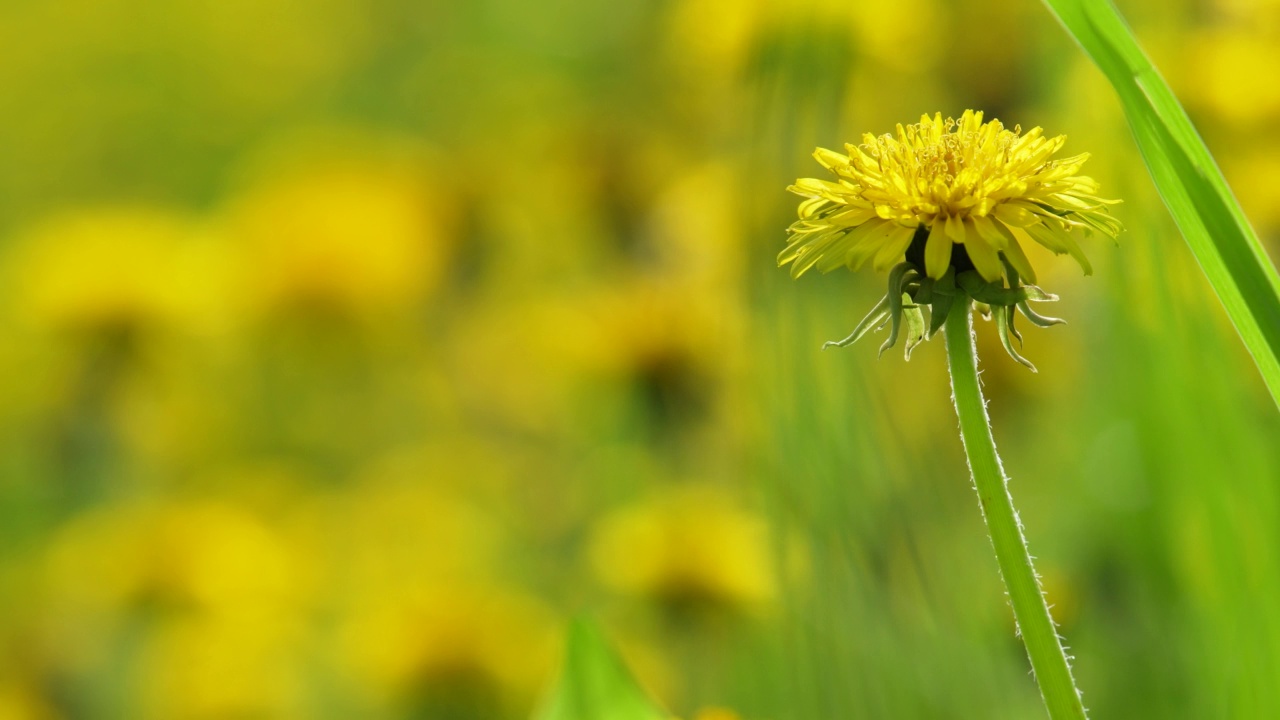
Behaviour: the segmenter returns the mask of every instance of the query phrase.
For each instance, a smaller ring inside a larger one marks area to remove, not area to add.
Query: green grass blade
[[[557,685],[540,710],[534,715],[534,720],[666,720],[670,717],[645,695],[599,629],[589,621],[578,618],[569,628],[562,673]]]
[[[1118,93],[1141,152],[1162,197],[1258,367],[1275,401],[1280,402],[1280,278],[1209,152],[1179,102],[1137,42],[1110,0],[1043,0],[1049,8],[1104,73]]]

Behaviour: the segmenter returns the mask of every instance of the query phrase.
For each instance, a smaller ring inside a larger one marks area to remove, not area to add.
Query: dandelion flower
[[[993,321],[1007,355],[1035,373],[1035,366],[1019,353],[1023,337],[1015,326],[1015,309],[1035,326],[1046,327],[1065,322],[1030,310],[1028,301],[1047,302],[1058,299],[1034,285],[1034,274],[1022,245],[1030,239],[1059,254],[1070,253],[1089,275],[1090,266],[1072,235],[1075,229],[1116,237],[1122,228],[1111,215],[1095,181],[1079,174],[1088,154],[1054,160],[1066,137],[1045,138],[1041,128],[1008,130],[997,120],[984,123],[982,113],[966,110],[958,120],[924,115],[916,125],[897,126],[895,135],[865,136],[861,145],[846,145],[847,155],[819,148],[814,156],[836,179],[801,179],[788,189],[806,198],[778,264],[790,264],[793,277],[815,267],[825,272],[844,265],[856,270],[869,261],[878,270],[889,270],[887,292],[846,339],[825,344],[844,348],[876,329],[890,328],[880,353],[893,346],[905,326],[904,356],[945,326],[945,346],[954,402],[972,477],[1022,639],[1052,718],[1084,718],[1086,714],[1066,654],[1033,565],[993,439],[979,377],[972,316],[974,308]]]
[[[959,272],[973,268],[988,283],[1003,280],[1009,266],[1032,283],[1036,277],[1021,244],[1032,239],[1056,253],[1073,255],[1087,275],[1093,271],[1072,234],[1075,229],[1116,237],[1122,228],[1105,206],[1119,202],[1100,198],[1098,182],[1079,173],[1089,154],[1053,159],[1066,142],[1066,136],[1046,137],[1039,126],[1023,133],[1018,125],[1009,131],[998,119],[983,123],[983,113],[966,110],[958,120],[924,115],[916,125],[897,125],[895,134],[864,135],[860,145],[846,144],[846,154],[820,148],[814,154],[819,163],[834,174],[834,180],[803,178],[787,189],[806,198],[799,206],[799,220],[789,228],[788,246],[778,257],[779,265],[790,263],[793,278],[815,267],[824,273],[844,265],[855,271],[869,261],[876,270],[886,270],[906,259],[936,281],[952,266]]]

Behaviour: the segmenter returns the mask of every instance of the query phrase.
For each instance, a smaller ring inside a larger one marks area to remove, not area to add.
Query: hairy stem
[[[1050,717],[1054,720],[1082,720],[1086,715],[1062,645],[1041,590],[995,446],[977,372],[977,360],[973,342],[971,302],[963,297],[952,305],[945,325],[946,345],[955,405],[959,419],[963,443],[981,508],[1019,629]]]

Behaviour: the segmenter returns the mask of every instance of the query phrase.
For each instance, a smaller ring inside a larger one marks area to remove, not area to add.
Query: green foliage
[[[1158,190],[1253,357],[1274,399],[1280,400],[1280,278],[1213,159],[1178,100],[1139,45],[1114,6],[1104,0],[1044,0],[1063,25],[1100,68],[1116,90]]]
[[[665,720],[670,716],[661,710],[646,696],[600,631],[593,623],[580,619],[573,622],[569,630],[561,676],[556,687],[534,720]]]

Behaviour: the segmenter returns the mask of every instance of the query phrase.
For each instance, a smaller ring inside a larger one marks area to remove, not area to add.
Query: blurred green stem
[[[1019,629],[1050,716],[1053,720],[1082,720],[1086,715],[1063,648],[1041,590],[995,446],[978,377],[977,360],[973,342],[971,301],[966,297],[952,304],[945,326],[946,345],[955,405],[960,423],[962,438],[975,487]]]

